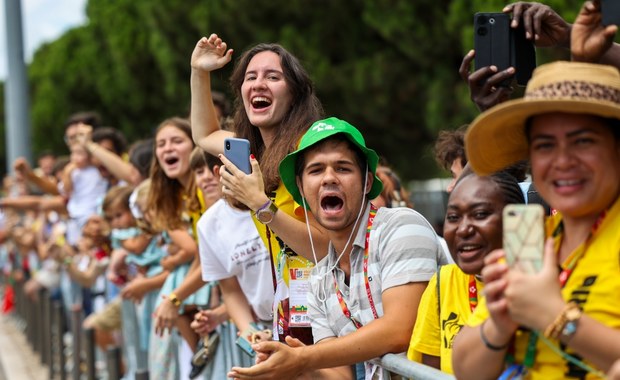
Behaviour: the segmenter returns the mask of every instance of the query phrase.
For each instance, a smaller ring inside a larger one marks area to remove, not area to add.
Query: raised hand
[[[584,4],[573,25],[571,36],[571,54],[574,61],[598,63],[612,45],[618,27],[615,25],[603,26],[601,22],[602,18],[600,1],[596,0],[594,1],[588,1]]]
[[[210,72],[219,69],[231,61],[233,50],[231,49],[227,49],[227,44],[215,34],[211,34],[208,38],[203,36],[197,43],[191,57],[191,67],[196,70]]]
[[[469,86],[471,99],[481,112],[509,99],[513,91],[512,87],[501,85],[515,75],[515,70],[512,66],[505,70],[499,72],[496,66],[483,67],[470,74],[471,64],[475,56],[474,50],[470,50],[465,56],[459,69],[459,73],[461,77]]]
[[[524,27],[527,39],[533,40],[537,47],[563,47],[568,48],[570,44],[571,26],[551,8],[546,5],[534,2],[524,2],[520,1],[506,6],[503,10],[504,13],[512,13],[513,17],[511,27],[516,28],[520,25]]]

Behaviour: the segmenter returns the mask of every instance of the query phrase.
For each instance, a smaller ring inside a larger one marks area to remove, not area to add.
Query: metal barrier
[[[57,300],[51,300],[49,292],[45,290],[40,291],[38,303],[28,299],[23,290],[23,283],[14,285],[15,292],[16,310],[18,317],[25,320],[26,333],[29,343],[39,355],[42,364],[48,367],[50,380],[59,378],[63,380],[67,379],[66,358],[65,347],[63,339],[65,318],[63,314],[63,304]],[[96,379],[95,358],[95,335],[92,329],[81,331],[82,315],[80,311],[72,312],[71,321],[73,334],[73,344],[71,378],[78,379],[85,377],[89,379]],[[455,377],[425,365],[408,360],[404,354],[388,354],[372,362],[390,371],[412,380],[449,380]],[[113,347],[106,351],[108,379],[112,380],[121,379],[122,370],[121,348]],[[136,374],[136,379],[145,380],[149,378],[148,371],[140,370]],[[81,365],[83,357],[85,365]]]
[[[373,362],[390,371],[412,380],[455,380],[454,376],[447,374],[436,369],[422,364],[411,361],[403,354],[388,354],[383,356],[380,360],[375,360]]]

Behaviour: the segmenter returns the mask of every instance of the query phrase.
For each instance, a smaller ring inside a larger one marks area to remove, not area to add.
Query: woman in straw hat
[[[485,284],[485,298],[454,342],[453,367],[458,378],[509,378],[529,376],[534,379],[567,378],[592,378],[602,375],[620,355],[620,309],[616,302],[620,297],[620,159],[620,73],[614,67],[578,62],[556,62],[538,68],[527,87],[524,98],[503,103],[481,114],[471,125],[466,136],[467,155],[472,169],[480,175],[490,174],[520,160],[529,158],[534,183],[540,194],[557,213],[548,220],[544,264],[540,274],[529,275],[507,268],[502,249],[488,255],[482,273]],[[590,12],[592,4],[588,4],[581,12]]]

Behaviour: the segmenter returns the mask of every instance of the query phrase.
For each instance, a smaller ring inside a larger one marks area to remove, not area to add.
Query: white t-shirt
[[[108,182],[100,174],[97,168],[91,165],[81,169],[75,169],[71,174],[71,178],[73,186],[73,191],[69,198],[67,205],[67,210],[71,218],[76,219],[82,219],[96,213],[99,205],[106,193],[108,186]]]
[[[219,200],[204,213],[199,220],[197,226],[202,277],[204,281],[215,281],[236,276],[241,288],[254,312],[260,320],[267,321],[272,319],[272,308],[274,293],[270,259],[269,254],[262,241],[248,211],[236,210],[223,200]]]

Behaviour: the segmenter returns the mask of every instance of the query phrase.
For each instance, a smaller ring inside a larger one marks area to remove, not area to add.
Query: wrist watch
[[[259,222],[266,225],[272,222],[276,212],[279,210],[273,201],[269,201],[269,202],[259,209],[257,210],[255,215]]]
[[[174,306],[178,308],[181,304],[181,302],[178,297],[175,293],[170,293],[167,298],[173,305]]]
[[[560,334],[564,341],[569,339],[576,333],[580,317],[582,316],[582,310],[578,307],[572,307],[566,310],[565,317],[566,321],[562,329]]]

